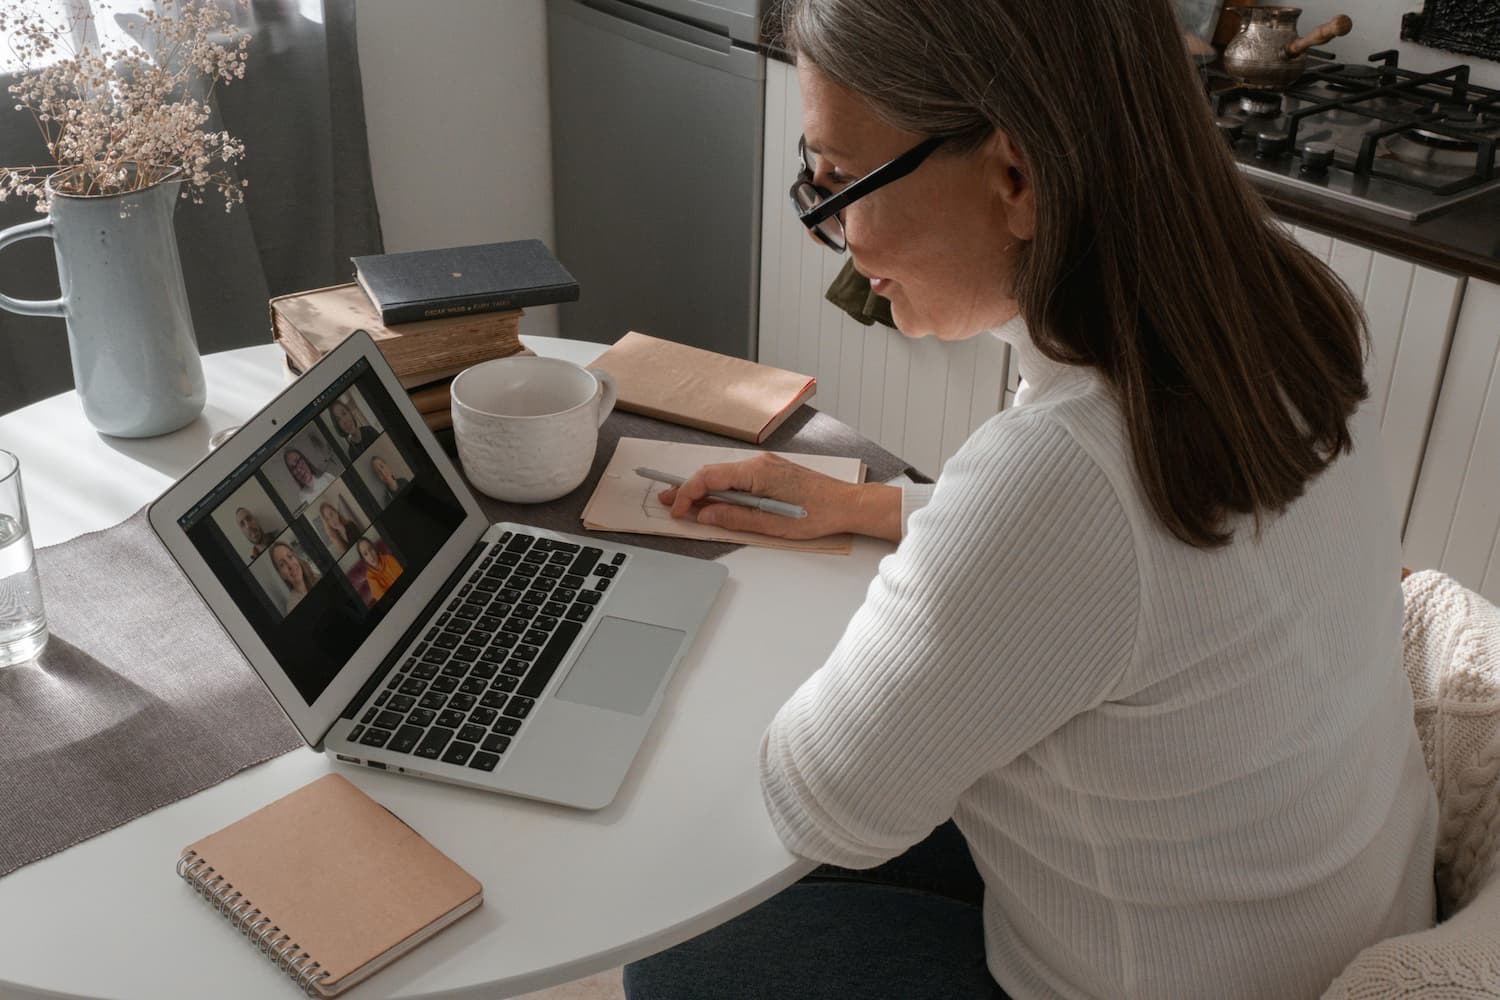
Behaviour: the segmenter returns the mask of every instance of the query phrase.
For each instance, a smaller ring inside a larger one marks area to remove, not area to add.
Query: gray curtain
[[[198,342],[202,354],[271,341],[267,300],[276,295],[353,280],[350,256],[383,252],[371,175],[356,39],[355,0],[323,0],[324,24],[300,16],[295,0],[252,0],[253,32],[245,78],[215,92],[221,125],[245,142],[247,151],[238,175],[249,181],[245,202],[227,213],[211,191],[201,206],[179,201],[174,223]],[[23,317],[0,311],[0,413],[73,387],[64,323],[62,319]],[[55,298],[59,293],[51,242],[29,239],[0,252],[0,290],[23,299]],[[7,162],[44,162],[46,155],[30,116],[0,107],[0,157]],[[0,203],[0,229],[38,217],[31,206],[13,201]]]

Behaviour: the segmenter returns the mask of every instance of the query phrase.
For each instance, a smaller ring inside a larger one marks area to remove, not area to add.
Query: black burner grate
[[[1469,83],[1469,66],[1460,64],[1434,73],[1421,73],[1399,68],[1398,53],[1393,50],[1372,55],[1370,64],[1340,64],[1327,60],[1311,62],[1309,71],[1281,92],[1281,113],[1269,127],[1279,132],[1286,149],[1300,154],[1299,132],[1336,114],[1344,121],[1343,129],[1360,135],[1357,154],[1334,157],[1337,166],[1359,175],[1380,177],[1442,196],[1450,196],[1495,179],[1495,145],[1500,136],[1500,92]],[[1463,166],[1426,177],[1419,171],[1393,169],[1384,154],[1393,138],[1458,153]],[[1209,70],[1206,82],[1218,116],[1234,116],[1242,98],[1265,98],[1267,91],[1239,87],[1217,70]]]

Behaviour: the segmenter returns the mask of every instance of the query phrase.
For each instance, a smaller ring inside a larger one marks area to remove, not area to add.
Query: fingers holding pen
[[[895,541],[900,540],[901,489],[892,486],[844,482],[771,453],[761,453],[744,461],[703,466],[679,486],[661,489],[656,495],[674,518],[692,518],[698,522],[737,531],[746,531],[790,539],[809,539],[849,532]],[[739,505],[717,502],[709,493],[737,491],[803,508],[803,516],[791,517]]]
[[[723,502],[714,497],[705,495],[700,501],[690,502],[686,511],[680,515],[673,513],[672,517],[691,517],[701,524],[708,524],[738,530],[760,531],[764,533],[777,533],[765,531],[765,525],[775,525],[776,516]],[[671,487],[658,493],[658,500],[665,506],[674,507],[679,487]],[[754,523],[744,523],[745,517],[739,515],[754,515]]]
[[[841,520],[847,509],[848,491],[859,487],[838,481],[771,453],[762,453],[743,461],[704,466],[678,487],[661,490],[657,496],[675,518],[693,518],[700,524],[790,539],[818,538],[846,530]],[[779,510],[760,509],[736,503],[719,502],[715,495],[734,492],[780,502],[787,511],[797,509],[796,517]]]
[[[725,463],[703,466],[695,472],[680,486],[664,491],[660,496],[663,502],[671,504],[671,517],[678,518],[686,516],[694,505],[704,501],[710,492],[734,490],[753,492],[755,479],[752,471],[746,468],[757,460],[753,459],[745,462]]]
[[[738,531],[746,531],[775,536],[789,537],[790,526],[796,522],[787,518],[718,501],[707,496],[699,505],[691,505],[683,515],[672,514],[692,518],[698,523]],[[658,494],[658,498],[664,505],[673,506],[678,487],[672,487]]]
[[[728,503],[710,501],[700,509],[697,516],[698,523],[734,531],[750,532],[774,537],[789,538],[816,537],[807,533],[799,520]]]

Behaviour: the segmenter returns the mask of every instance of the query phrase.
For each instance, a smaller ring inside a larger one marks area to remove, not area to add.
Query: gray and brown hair
[[[1261,517],[1283,510],[1352,440],[1347,421],[1365,395],[1363,316],[1348,290],[1328,268],[1280,230],[1239,172],[1214,126],[1200,83],[1185,57],[1171,0],[790,0],[779,26],[787,46],[835,82],[864,97],[880,118],[910,132],[953,137],[937,156],[974,149],[998,129],[1019,149],[1036,192],[1036,238],[1022,248],[1011,288],[1038,348],[1055,361],[1093,367],[1115,388],[1124,410],[1134,463],[1146,495],[1164,525],[1185,542],[1205,548],[1229,542],[1233,514]]]

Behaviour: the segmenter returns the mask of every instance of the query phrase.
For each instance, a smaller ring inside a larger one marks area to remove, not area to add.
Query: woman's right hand
[[[657,494],[662,503],[671,507],[672,518],[693,517],[699,523],[782,538],[804,540],[851,532],[896,541],[900,540],[901,490],[879,484],[856,484],[843,482],[767,452],[743,461],[703,466],[679,487],[671,487]],[[708,494],[714,491],[738,491],[800,505],[808,512],[805,518],[791,518],[714,500]]]

